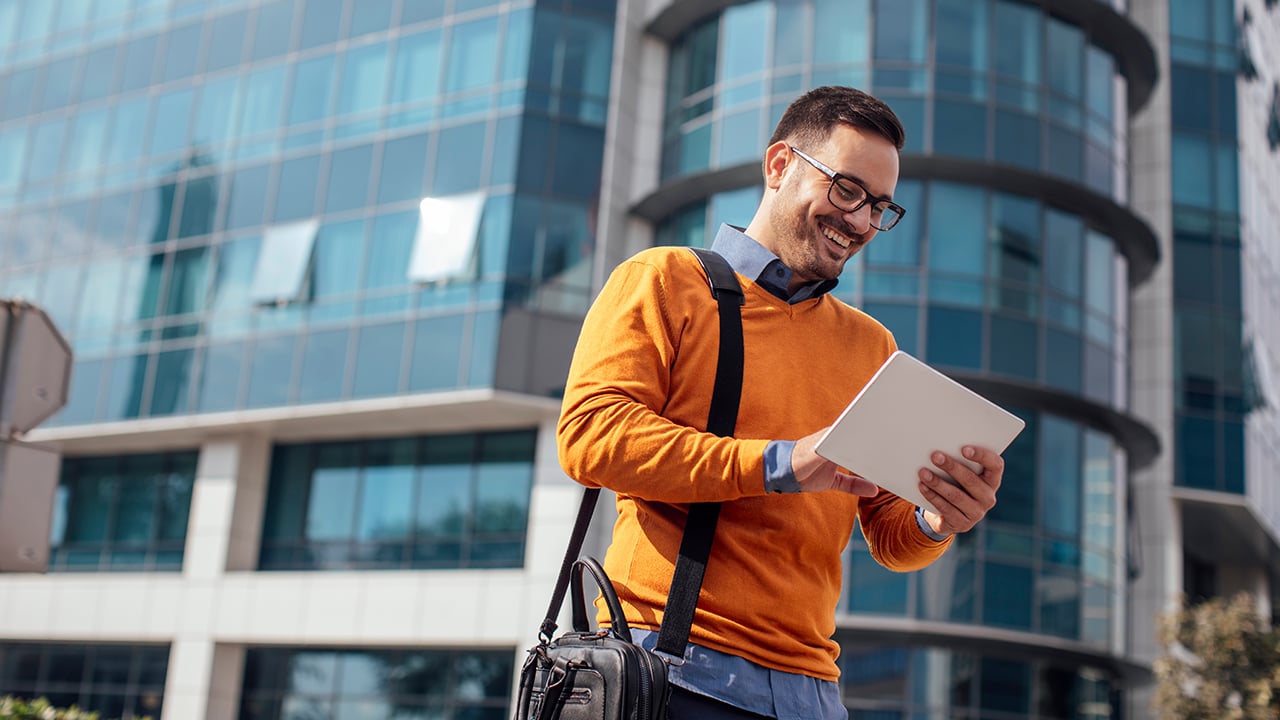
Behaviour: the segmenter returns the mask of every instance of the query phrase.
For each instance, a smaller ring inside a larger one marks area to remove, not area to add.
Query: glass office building
[[[0,0],[0,297],[23,297],[44,307],[75,348],[70,403],[27,439],[63,452],[47,576],[0,575],[0,694],[43,695],[127,718],[509,718],[514,673],[541,620],[580,491],[558,468],[553,437],[561,388],[581,317],[613,265],[649,245],[707,245],[721,222],[746,225],[760,196],[760,153],[784,107],[808,87],[853,84],[889,101],[908,129],[896,199],[909,214],[849,264],[836,295],[883,320],[902,347],[1020,414],[1029,424],[1007,454],[1006,482],[993,513],[934,566],[907,576],[884,572],[852,537],[838,622],[844,697],[853,718],[1142,718],[1155,649],[1151,614],[1185,588],[1209,596],[1247,587],[1269,601],[1280,502],[1261,480],[1275,463],[1280,351],[1274,326],[1280,261],[1266,119],[1276,113],[1269,57],[1280,13],[1264,1],[948,0]],[[1226,559],[1194,549],[1225,527],[1249,550]],[[588,542],[602,552],[607,523]],[[1239,69],[1252,46],[1253,78]]]

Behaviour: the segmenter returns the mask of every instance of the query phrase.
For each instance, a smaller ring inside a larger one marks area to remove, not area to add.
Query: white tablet
[[[925,467],[947,477],[930,459],[933,452],[941,450],[979,471],[980,466],[961,457],[961,447],[972,444],[1002,453],[1025,426],[1026,422],[903,351],[892,354],[816,445],[817,453],[920,507],[933,508],[918,491],[918,469]]]

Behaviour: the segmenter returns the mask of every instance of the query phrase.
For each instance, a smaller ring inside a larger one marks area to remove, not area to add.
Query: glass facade
[[[843,676],[856,679],[844,683],[845,704],[850,708],[850,720],[895,720],[942,717],[969,720],[1021,720],[1032,717],[1044,720],[1105,720],[1121,716],[1119,694],[1103,670],[1047,659],[1038,661],[955,652],[940,648],[875,646],[844,639],[840,661]]]
[[[1236,23],[1231,4],[1194,0],[1170,2],[1170,92],[1171,96],[1175,369],[1176,446],[1175,481],[1181,486],[1245,494],[1245,416],[1250,412],[1245,373],[1248,360],[1243,338],[1236,77],[1239,62]]]
[[[614,4],[460,1],[445,3],[341,0],[70,2],[56,14],[45,4],[0,0],[0,222],[0,295],[28,298],[45,308],[75,348],[74,384],[67,408],[49,424],[68,425],[492,386],[503,309],[512,305],[580,313],[590,298],[589,273],[608,95]],[[462,256],[441,259],[434,229],[453,223]]]
[[[427,650],[301,649],[256,647],[247,649],[239,720],[263,720],[281,718],[384,718],[398,720],[504,720],[509,717],[511,679],[515,670],[513,650]]]
[[[847,266],[836,292],[838,297],[869,312],[893,331],[900,347],[940,367],[970,371],[1035,383],[1121,410],[1127,403],[1114,369],[1127,364],[1127,262],[1110,237],[1089,226],[1081,216],[1033,198],[959,183],[905,178],[897,186],[894,199],[909,211],[892,231],[881,234]],[[657,226],[655,238],[661,244],[708,246],[720,221],[745,226],[761,193],[758,186],[719,194],[684,208]]]
[[[535,431],[520,431],[317,444],[280,445],[273,454],[259,567],[264,570],[405,569],[522,567],[533,477]]]
[[[64,458],[61,479],[56,493],[51,535],[50,571],[181,571],[197,460],[195,451],[140,455]]]
[[[1117,488],[1126,482],[1124,455],[1110,437],[1061,416],[1015,408],[1028,426],[1005,453],[1006,477],[1018,479],[1002,486],[998,503],[975,530],[958,536],[952,549],[933,565],[917,573],[892,573],[871,559],[865,540],[855,532],[846,561],[848,576],[845,612],[977,625],[1055,636],[1092,647],[1103,653],[1116,651],[1115,629],[1121,617],[1118,594],[1124,551],[1118,540],[1122,523]]]
[[[1009,165],[1071,180],[1107,197],[1118,196],[1117,173],[1127,173],[1125,81],[1114,58],[1082,29],[1056,18],[1037,5],[1007,0],[758,0],[733,6],[688,30],[672,44],[668,78],[661,173],[664,180],[755,161],[787,104],[806,88],[829,84],[852,85],[872,92],[892,105],[907,130],[905,151]]]
[[[10,695],[26,699],[46,698],[57,707],[77,705],[84,710],[98,713],[106,720],[128,720],[141,717],[160,718],[169,656],[169,646],[138,645],[0,642],[0,696]]]

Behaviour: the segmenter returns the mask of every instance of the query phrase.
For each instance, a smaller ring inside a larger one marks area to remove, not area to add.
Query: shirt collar
[[[831,291],[838,283],[836,279],[810,282],[802,286],[792,295],[787,291],[793,272],[775,255],[754,239],[744,233],[743,229],[722,223],[710,248],[726,259],[734,271],[752,280],[776,296],[793,304],[807,299],[814,298]]]

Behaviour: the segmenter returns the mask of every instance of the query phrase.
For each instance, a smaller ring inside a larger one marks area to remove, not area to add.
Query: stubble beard
[[[806,282],[836,279],[843,270],[844,262],[833,261],[825,254],[825,243],[830,242],[821,235],[805,211],[805,204],[800,200],[796,182],[783,183],[779,191],[778,202],[774,204],[770,217],[770,225],[778,240],[779,257],[792,272]],[[841,227],[843,222],[835,225]]]

